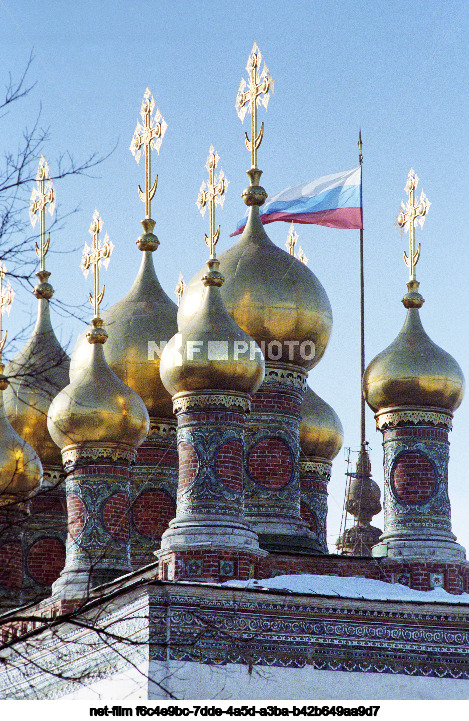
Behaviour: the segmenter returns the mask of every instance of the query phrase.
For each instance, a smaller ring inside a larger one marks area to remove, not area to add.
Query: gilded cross
[[[180,303],[184,290],[185,286],[185,282],[184,282],[182,273],[180,273],[177,285],[176,286],[175,291],[177,298],[177,303],[179,307]]]
[[[208,204],[210,215],[210,236],[205,235],[205,241],[210,250],[210,258],[215,258],[215,247],[218,241],[220,232],[220,225],[215,232],[215,205],[217,204],[222,207],[225,199],[225,193],[229,183],[226,179],[222,170],[217,177],[215,174],[215,170],[219,161],[219,157],[211,144],[205,167],[209,173],[208,185],[204,180],[201,186],[196,203],[203,217]]]
[[[267,67],[265,63],[261,71],[262,56],[256,43],[254,43],[252,50],[247,62],[246,69],[249,75],[249,83],[243,77],[239,87],[235,106],[239,117],[243,123],[247,111],[250,110],[251,114],[251,141],[245,132],[245,141],[247,149],[251,151],[251,168],[257,168],[257,150],[261,143],[264,131],[264,123],[262,122],[260,131],[257,134],[257,107],[261,104],[267,109],[270,96],[269,92],[274,92],[274,82],[270,75]]]
[[[297,257],[299,261],[305,265],[309,264],[308,263],[308,259],[305,254],[304,250],[303,250],[300,245]]]
[[[7,336],[7,331],[2,338],[2,318],[5,311],[8,315],[11,310],[11,306],[14,296],[14,292],[9,281],[5,285],[4,280],[7,271],[5,265],[0,264],[0,365],[2,365],[2,352],[6,342]],[[1,371],[3,373],[3,366]]]
[[[151,218],[151,201],[155,195],[158,179],[157,174],[152,185],[151,182],[151,148],[156,149],[158,154],[167,128],[167,124],[158,108],[155,114],[155,100],[149,88],[147,87],[143,97],[140,113],[142,122],[138,121],[134,133],[131,143],[130,149],[138,164],[139,163],[143,147],[145,155],[145,194],[139,184],[138,189],[140,198],[145,204],[146,218]]]
[[[51,179],[49,167],[43,155],[41,155],[36,176],[37,185],[32,192],[30,204],[30,217],[33,228],[37,221],[38,215],[40,220],[40,245],[35,244],[36,253],[40,260],[40,270],[45,271],[45,257],[48,251],[50,243],[50,232],[46,241],[45,236],[45,215],[48,204],[49,206],[48,211],[52,217],[55,207],[55,191],[53,183]]]
[[[411,167],[405,189],[409,197],[407,203],[401,202],[401,211],[396,220],[396,225],[405,232],[409,231],[409,258],[404,250],[404,260],[409,269],[409,281],[416,280],[415,273],[415,267],[419,259],[421,248],[420,242],[415,252],[415,224],[419,223],[422,229],[428,210],[431,204],[426,197],[422,190],[421,193],[419,203],[415,204],[414,194],[419,180]]]
[[[81,266],[85,277],[87,277],[91,266],[93,267],[94,281],[94,296],[89,292],[89,299],[91,304],[94,308],[94,316],[99,317],[99,307],[104,295],[105,289],[105,284],[100,292],[99,287],[99,270],[101,263],[107,269],[114,246],[110,241],[107,232],[104,238],[104,242],[102,245],[99,235],[102,229],[103,222],[97,210],[95,210],[89,232],[94,240],[91,248],[86,242],[83,251]]]
[[[285,244],[287,248],[290,255],[295,256],[295,246],[298,239],[298,235],[295,231],[293,221],[290,227],[288,236]]]

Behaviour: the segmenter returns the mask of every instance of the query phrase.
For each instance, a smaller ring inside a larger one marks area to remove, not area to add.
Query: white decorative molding
[[[328,481],[331,473],[332,463],[322,459],[320,460],[309,460],[305,461],[300,459],[299,466],[300,476],[315,475],[326,478]]]
[[[67,468],[83,461],[87,463],[103,459],[108,459],[113,461],[124,460],[130,463],[135,461],[136,451],[134,447],[121,444],[102,443],[91,445],[76,444],[68,446],[62,449],[62,455],[64,467]]]
[[[451,412],[436,408],[409,408],[397,407],[384,409],[375,414],[377,429],[381,430],[402,424],[425,425],[440,426],[452,430],[452,416]]]
[[[296,366],[291,366],[278,364],[272,365],[266,364],[265,369],[265,377],[260,390],[267,390],[269,386],[287,386],[295,388],[304,392],[307,385],[307,372]]]
[[[206,409],[223,407],[233,409],[238,409],[245,413],[249,412],[251,400],[249,395],[226,391],[222,392],[200,391],[176,394],[173,398],[173,408],[175,413],[187,412],[192,409]]]

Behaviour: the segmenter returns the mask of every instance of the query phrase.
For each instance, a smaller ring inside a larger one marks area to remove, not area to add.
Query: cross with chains
[[[254,43],[252,50],[247,62],[246,69],[249,75],[249,84],[243,77],[239,87],[235,106],[239,117],[243,123],[247,111],[250,110],[251,114],[251,141],[245,132],[245,141],[247,149],[251,152],[251,168],[257,168],[257,151],[262,141],[264,130],[264,123],[262,122],[260,131],[257,134],[257,107],[262,103],[266,110],[270,97],[269,92],[274,92],[274,82],[270,75],[266,65],[260,70],[262,62],[262,56],[256,43]]]
[[[420,256],[421,247],[420,242],[415,252],[415,224],[419,223],[422,229],[428,210],[431,204],[426,197],[422,190],[421,193],[419,203],[415,205],[414,195],[419,179],[411,167],[405,189],[409,197],[407,203],[401,202],[401,211],[396,220],[396,225],[405,232],[409,231],[409,258],[404,250],[404,260],[409,269],[409,281],[416,280],[415,273],[415,268]]]
[[[151,201],[155,195],[158,179],[157,174],[154,181],[151,185],[151,149],[154,148],[159,153],[163,138],[167,128],[167,124],[161,114],[157,107],[156,112],[153,116],[155,108],[155,101],[148,86],[143,97],[140,114],[143,122],[138,121],[134,133],[131,143],[130,149],[138,164],[139,163],[143,147],[145,155],[145,193],[138,185],[138,190],[140,198],[145,204],[146,219],[151,217]]]
[[[208,185],[204,180],[201,186],[196,203],[203,217],[208,204],[210,215],[210,236],[205,235],[205,241],[210,250],[210,258],[215,258],[215,247],[218,241],[220,232],[220,225],[215,232],[215,205],[217,204],[222,207],[225,199],[225,193],[229,183],[221,170],[217,178],[215,171],[219,160],[219,156],[214,150],[211,144],[207,161],[205,166],[209,173]]]
[[[99,307],[104,295],[105,289],[105,284],[100,293],[99,286],[99,269],[101,264],[107,269],[114,246],[109,240],[107,232],[102,245],[99,235],[102,229],[103,222],[97,210],[95,210],[89,232],[93,239],[93,244],[91,248],[86,242],[85,244],[82,257],[81,267],[86,278],[91,267],[93,268],[94,280],[94,296],[89,292],[89,299],[91,304],[94,308],[94,316],[99,317]]]
[[[7,339],[7,331],[2,338],[2,318],[5,311],[8,315],[11,310],[11,306],[14,296],[14,292],[9,281],[8,281],[5,287],[4,281],[6,273],[6,269],[5,265],[0,264],[0,364],[2,363],[1,359],[1,355]]]
[[[54,186],[50,176],[50,172],[48,164],[42,154],[41,156],[36,177],[37,184],[32,192],[30,204],[30,217],[33,228],[37,221],[38,214],[40,221],[40,245],[35,244],[36,253],[40,260],[40,270],[45,271],[45,257],[48,251],[50,243],[50,232],[46,241],[45,236],[45,215],[48,204],[51,217],[54,212],[56,199]]]

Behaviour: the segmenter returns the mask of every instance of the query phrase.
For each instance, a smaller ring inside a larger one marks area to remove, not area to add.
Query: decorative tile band
[[[100,460],[110,460],[116,462],[123,461],[131,464],[135,460],[136,452],[133,447],[120,444],[101,443],[97,444],[73,444],[62,449],[62,455],[64,467],[67,471],[72,467],[80,463],[88,464]]]
[[[436,408],[403,408],[400,407],[391,409],[383,409],[375,415],[377,429],[382,430],[402,424],[411,424],[415,425],[419,424],[437,426],[442,426],[451,430],[452,428],[452,413]]]
[[[232,393],[228,391],[221,393],[216,393],[208,391],[195,391],[193,392],[176,394],[173,398],[173,408],[175,413],[183,413],[196,408],[208,409],[213,408],[222,408],[237,409],[247,413],[250,409],[250,396],[246,394]]]

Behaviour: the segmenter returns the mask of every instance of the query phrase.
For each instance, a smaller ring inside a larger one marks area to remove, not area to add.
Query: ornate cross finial
[[[145,154],[145,194],[141,189],[139,184],[138,189],[140,198],[145,204],[146,218],[151,218],[151,201],[154,196],[157,187],[158,177],[156,174],[153,184],[151,184],[151,149],[154,148],[159,153],[163,138],[167,128],[167,124],[158,108],[154,115],[155,105],[155,101],[148,86],[143,97],[140,113],[143,122],[138,121],[134,133],[131,143],[130,149],[136,160],[139,164],[143,146]]]
[[[308,263],[308,259],[305,254],[304,250],[303,250],[300,245],[297,257],[299,261],[305,265],[309,264]]]
[[[235,106],[239,117],[243,123],[248,108],[251,112],[251,141],[245,132],[245,140],[247,149],[251,151],[251,168],[257,168],[257,150],[262,141],[264,129],[263,121],[258,135],[257,130],[257,107],[262,103],[266,110],[270,97],[269,92],[274,92],[274,83],[265,64],[261,72],[262,56],[256,43],[254,43],[252,50],[247,62],[246,69],[249,74],[249,81],[242,79],[239,87]]]
[[[288,236],[285,244],[287,248],[290,255],[295,256],[295,246],[298,239],[298,235],[295,231],[293,221],[290,227]]]
[[[177,303],[179,307],[180,303],[185,288],[185,284],[182,273],[180,273],[179,276],[178,282],[175,289],[175,293],[177,297]]]
[[[48,251],[50,243],[50,232],[46,241],[45,236],[45,216],[47,205],[49,205],[49,212],[52,217],[54,212],[56,199],[54,186],[50,176],[50,172],[48,164],[43,155],[41,155],[36,176],[37,185],[32,191],[30,203],[30,217],[33,228],[37,221],[38,213],[40,221],[40,245],[35,244],[36,253],[40,260],[40,271],[45,271],[45,257]]]
[[[9,314],[11,310],[11,306],[15,294],[9,281],[5,285],[4,281],[6,273],[6,269],[5,265],[0,264],[0,366],[2,366],[1,372],[3,372],[2,353],[7,337],[7,333],[6,331],[2,338],[2,319],[5,312]]]
[[[85,278],[87,277],[91,266],[93,266],[94,280],[94,296],[89,292],[89,299],[91,304],[94,308],[94,316],[99,318],[99,307],[104,295],[105,289],[105,284],[100,293],[99,286],[99,270],[101,263],[107,269],[114,246],[109,240],[107,232],[104,238],[104,242],[102,245],[99,236],[102,229],[103,222],[97,210],[95,210],[89,232],[93,239],[93,244],[91,248],[86,242],[83,251],[81,266]]]
[[[205,241],[210,250],[210,258],[216,258],[215,247],[218,241],[220,232],[220,225],[215,232],[215,205],[217,204],[222,207],[225,199],[225,193],[229,183],[220,169],[219,177],[215,176],[215,170],[219,161],[219,157],[211,144],[205,167],[209,173],[209,179],[207,184],[203,180],[196,203],[203,217],[208,204],[210,215],[210,236],[205,235]]]
[[[431,204],[426,197],[422,190],[418,205],[415,204],[414,197],[414,192],[417,186],[419,179],[411,167],[405,189],[409,197],[407,203],[401,202],[401,211],[396,220],[396,225],[405,232],[409,231],[409,258],[404,250],[404,260],[409,269],[409,281],[415,281],[415,267],[419,259],[421,248],[420,242],[415,252],[415,224],[419,223],[422,229],[428,210]]]

